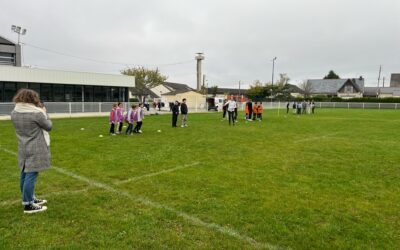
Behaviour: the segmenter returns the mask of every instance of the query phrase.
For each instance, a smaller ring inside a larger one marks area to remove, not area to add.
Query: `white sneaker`
[[[186,126],[182,125],[181,125],[182,128]]]
[[[141,129],[140,131],[139,129],[138,133],[142,133]]]

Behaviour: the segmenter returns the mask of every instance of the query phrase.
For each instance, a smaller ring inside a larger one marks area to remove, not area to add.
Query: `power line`
[[[130,63],[118,62],[108,61],[96,59],[85,57],[78,56],[58,51],[49,49],[43,48],[42,47],[27,43],[24,43],[24,45],[40,50],[50,53],[57,54],[63,56],[69,57],[81,60],[104,64],[120,65],[125,66],[139,66],[158,67],[171,66],[185,64],[189,63],[193,63],[193,59],[189,60],[170,63],[160,64],[140,64]]]

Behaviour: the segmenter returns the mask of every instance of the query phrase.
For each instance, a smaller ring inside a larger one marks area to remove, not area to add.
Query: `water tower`
[[[203,53],[195,53],[198,55],[194,58],[197,60],[197,90],[199,91],[201,90],[202,78],[202,60],[204,60],[204,58]]]

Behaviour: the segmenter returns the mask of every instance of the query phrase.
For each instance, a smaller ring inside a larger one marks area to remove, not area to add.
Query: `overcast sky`
[[[0,0],[1,11],[0,20],[0,35],[16,41],[16,34],[11,32],[10,25],[15,24],[27,28],[28,32],[24,38],[24,64],[37,67],[79,71],[117,73],[127,65],[145,65],[151,68],[158,64],[162,73],[168,76],[170,81],[186,83],[195,88],[196,83],[196,64],[194,58],[196,52],[205,52],[204,71],[208,84],[223,87],[238,87],[239,79],[246,86],[258,79],[264,82],[271,81],[272,64],[271,59],[276,56],[276,74],[287,73],[293,84],[305,79],[322,78],[331,68],[342,77],[365,76],[367,85],[377,85],[379,65],[383,65],[383,75],[388,86],[391,73],[400,73],[400,0],[248,0],[244,1],[228,0],[148,0],[144,1],[128,0],[33,0]],[[100,61],[83,60],[38,49],[33,46],[61,53]]]

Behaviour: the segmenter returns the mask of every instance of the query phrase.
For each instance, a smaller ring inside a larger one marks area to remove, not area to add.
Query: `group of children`
[[[298,115],[305,114],[314,114],[315,106],[315,105],[314,101],[308,101],[303,100],[302,102],[293,102],[292,106],[293,110],[293,113]],[[289,113],[290,102],[288,102],[286,106],[287,108],[287,113]]]
[[[110,135],[122,134],[122,128],[125,121],[128,125],[126,131],[126,135],[132,135],[132,133],[142,133],[141,129],[144,117],[144,113],[145,111],[142,103],[132,105],[128,112],[124,112],[123,104],[119,103],[117,104],[113,104],[112,109],[110,113],[109,119],[110,125]],[[117,132],[115,130],[117,125]]]
[[[245,107],[245,111],[246,115],[245,119],[248,121],[256,121],[254,120],[262,121],[263,109],[262,102],[255,102],[254,105],[250,99],[246,104]],[[226,119],[226,113],[228,113],[229,121],[229,125],[234,125],[237,121],[237,104],[235,98],[231,97],[229,100],[225,100],[224,102],[223,109],[223,118],[222,120]]]
[[[246,103],[245,110],[246,116],[246,120],[251,121],[256,121],[254,120],[262,121],[263,107],[262,102],[255,102],[253,106],[253,104],[251,100],[250,100]]]

